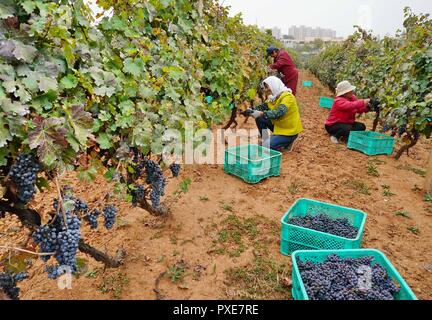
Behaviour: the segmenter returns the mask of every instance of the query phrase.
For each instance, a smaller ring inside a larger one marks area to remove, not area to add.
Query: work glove
[[[243,116],[248,117],[252,116],[252,114],[253,114],[255,110],[249,108],[243,112],[242,113]]]
[[[250,115],[255,119],[259,118],[263,116],[263,112],[262,111],[258,111],[254,110],[252,114]]]

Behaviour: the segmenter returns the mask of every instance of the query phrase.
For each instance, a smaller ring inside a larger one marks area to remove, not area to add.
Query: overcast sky
[[[295,0],[262,0],[258,1],[254,0],[219,0],[226,6],[231,6],[231,14],[242,13],[245,23],[250,24],[254,24],[258,23],[259,26],[270,28],[277,26],[281,28],[284,34],[288,34],[288,28],[292,25],[304,25],[312,27],[318,27],[329,28],[337,31],[337,35],[345,37],[353,33],[353,25],[358,24],[373,29],[375,33],[383,36],[388,34],[393,36],[398,28],[402,28],[403,18],[403,8],[407,6],[411,7],[415,13],[432,13],[432,0]]]

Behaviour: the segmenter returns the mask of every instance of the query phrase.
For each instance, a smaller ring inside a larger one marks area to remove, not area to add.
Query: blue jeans
[[[278,150],[286,148],[289,148],[294,142],[297,139],[298,135],[292,136],[271,135],[270,139],[270,143],[269,145],[268,140],[267,140],[263,142],[263,145],[266,146],[270,145],[270,150],[271,149],[274,150]],[[268,119],[264,117],[261,117],[255,120],[258,128],[260,132],[261,137],[263,137],[263,131],[268,129],[272,132],[274,132],[274,126],[272,122]]]

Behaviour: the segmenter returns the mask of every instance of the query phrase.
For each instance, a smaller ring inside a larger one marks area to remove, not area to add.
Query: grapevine
[[[130,200],[136,203],[145,202],[144,208],[151,212],[164,212],[162,202],[167,182],[158,162],[151,168],[139,165],[133,155],[137,154],[146,159],[162,153],[164,132],[168,129],[184,130],[185,120],[193,122],[195,130],[223,122],[230,111],[229,103],[243,101],[251,88],[255,88],[265,72],[265,49],[271,44],[278,45],[272,37],[254,27],[244,25],[240,17],[229,17],[227,8],[220,6],[217,1],[204,0],[200,9],[195,1],[187,0],[170,1],[144,0],[99,0],[98,5],[105,9],[112,9],[113,14],[96,23],[91,10],[83,0],[69,1],[39,0],[3,0],[0,10],[0,160],[1,186],[7,188],[4,199],[0,199],[1,211],[16,214],[27,228],[34,230],[33,238],[39,245],[41,252],[52,253],[56,263],[45,268],[51,278],[61,275],[60,266],[65,265],[74,270],[77,249],[112,267],[119,267],[119,263],[86,243],[81,237],[80,227],[83,220],[93,229],[98,227],[98,216],[103,215],[105,228],[112,229],[117,216],[117,209],[109,206],[92,210],[83,200],[62,193],[53,204],[55,210],[50,223],[42,226],[40,213],[28,207],[45,178],[57,182],[66,170],[77,171],[80,179],[91,181],[95,178],[94,171],[104,170],[106,178],[115,184],[116,190],[128,191],[130,185],[137,187]],[[209,88],[206,94],[213,97],[211,105],[206,103],[202,88]],[[131,183],[124,178],[129,168],[135,168]],[[175,167],[172,173],[177,176],[180,169]]]
[[[359,96],[377,98],[381,103],[380,119],[383,125],[382,132],[388,132],[392,129],[392,135],[403,137],[405,143],[395,156],[398,160],[404,152],[415,146],[421,136],[430,138],[432,130],[428,120],[432,115],[432,19],[426,14],[415,14],[407,7],[405,13],[404,30],[394,38],[386,37],[380,40],[361,28],[344,43],[329,46],[309,61],[308,67],[323,83],[334,89],[337,83],[343,80],[349,80],[357,86],[357,92]]]

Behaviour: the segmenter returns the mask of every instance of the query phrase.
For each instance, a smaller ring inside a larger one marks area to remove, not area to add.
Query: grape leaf
[[[113,146],[111,142],[112,141],[112,137],[105,133],[101,133],[97,139],[96,140],[102,150],[110,149]]]
[[[1,148],[7,145],[7,141],[11,141],[12,139],[12,137],[7,127],[5,127],[7,124],[6,120],[5,122],[4,114],[0,113],[0,148]]]
[[[56,79],[54,79],[43,76],[39,79],[39,83],[38,84],[41,91],[47,92],[51,90],[56,91],[58,90],[58,83]]]
[[[75,136],[79,142],[82,146],[86,146],[88,137],[91,135],[91,131],[93,124],[93,119],[90,113],[84,110],[83,106],[74,105],[72,106],[71,121],[75,134]]]
[[[16,59],[29,63],[31,63],[35,57],[37,53],[37,49],[34,47],[30,45],[26,45],[21,42],[18,41],[14,41],[15,47],[16,48],[12,51]]]
[[[74,75],[70,74],[62,78],[60,82],[61,86],[65,89],[71,89],[75,88],[78,84],[78,80],[77,79]]]
[[[39,116],[34,119],[35,128],[29,133],[29,145],[31,149],[37,149],[38,156],[43,163],[49,167],[53,165],[56,160],[60,160],[63,151],[67,148],[68,144],[66,137],[66,130],[64,127],[64,123],[63,119],[55,118],[44,119]]]
[[[26,87],[29,90],[33,92],[34,92],[38,91],[39,88],[38,83],[39,78],[37,73],[30,71],[22,81],[22,82]]]
[[[15,15],[15,11],[13,8],[13,6],[5,4],[0,4],[0,19],[5,19],[9,17],[13,17]]]
[[[133,58],[127,58],[124,62],[124,66],[123,70],[124,72],[129,73],[135,76],[139,76],[144,70],[144,65],[143,61],[139,58],[131,59]]]
[[[20,116],[24,116],[28,114],[29,114],[29,107],[20,103],[19,101],[13,101],[7,98],[0,101],[0,104],[4,112],[8,113],[12,113]]]
[[[1,40],[0,43],[0,57],[2,57],[8,59],[13,59],[15,56],[13,52],[15,48],[15,45],[13,41],[11,40]]]
[[[15,93],[15,97],[20,98],[20,101],[24,103],[25,103],[29,102],[32,98],[31,94],[28,92],[22,84],[20,84],[18,85],[18,89]]]
[[[26,12],[27,14],[31,14],[36,9],[36,5],[34,1],[24,1],[21,5]]]

